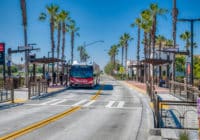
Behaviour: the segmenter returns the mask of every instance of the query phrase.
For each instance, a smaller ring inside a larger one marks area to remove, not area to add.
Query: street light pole
[[[190,22],[191,37],[191,49],[190,47],[191,51],[190,53],[191,61],[190,68],[190,72],[191,80],[190,78],[189,82],[192,86],[194,82],[193,66],[193,31],[194,27],[193,29],[194,25],[194,22],[200,21],[200,18],[196,19],[179,19],[179,21],[184,22]]]
[[[104,41],[102,40],[99,40],[86,44],[84,41],[83,46],[85,48],[88,46],[90,46],[97,43],[104,43]]]

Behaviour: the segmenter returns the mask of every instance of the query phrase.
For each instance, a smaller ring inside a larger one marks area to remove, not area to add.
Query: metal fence
[[[11,79],[6,79],[5,83],[2,79],[0,82],[0,103],[11,101],[14,102],[14,95],[13,80]]]
[[[36,81],[34,82],[29,82],[28,95],[28,97],[29,99],[34,96],[39,96],[43,93],[47,93],[48,85],[46,81]]]
[[[172,81],[169,82],[169,87],[170,93],[171,93],[177,96],[182,97],[182,99],[184,99],[188,101],[193,101],[193,102],[197,100],[197,96],[198,98],[200,94],[200,90],[196,87],[183,83],[176,82]]]
[[[155,99],[154,104],[155,117],[156,127],[159,128],[167,128],[182,129],[186,129],[197,130],[198,128],[198,119],[197,110],[197,106],[196,102],[180,101],[166,101],[160,100],[159,96],[158,95]]]

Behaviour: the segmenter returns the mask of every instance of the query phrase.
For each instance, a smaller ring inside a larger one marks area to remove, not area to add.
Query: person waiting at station
[[[63,73],[61,71],[59,76],[60,84],[61,85],[63,85]]]
[[[56,80],[56,76],[57,78],[56,72],[53,72],[53,85],[56,84],[57,86]]]
[[[47,82],[48,87],[51,80],[50,76],[48,72],[46,72],[45,77],[45,78]]]

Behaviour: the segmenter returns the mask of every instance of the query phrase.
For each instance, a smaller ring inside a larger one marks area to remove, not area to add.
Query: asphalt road
[[[100,85],[92,89],[69,89],[61,93],[39,99],[31,100],[23,104],[20,104],[6,108],[0,109],[0,137],[7,136],[17,131],[18,132],[23,129],[42,121],[42,123],[50,117],[75,107],[81,107],[74,111],[57,120],[46,121],[46,124],[40,127],[34,126],[34,129],[27,132],[25,131],[13,136],[18,140],[94,140],[147,140],[149,135],[149,131],[153,126],[153,115],[149,105],[149,98],[145,95],[135,90],[124,82],[114,80],[110,77],[102,76]],[[92,97],[95,100],[91,100]]]

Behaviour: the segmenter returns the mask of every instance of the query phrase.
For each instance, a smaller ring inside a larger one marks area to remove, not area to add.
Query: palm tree
[[[64,51],[65,53],[65,37],[66,31],[68,31],[67,27],[66,26],[66,20],[69,20],[70,19],[69,14],[69,12],[64,10],[63,10],[60,12],[61,16],[60,14],[61,18],[61,22],[62,26],[61,24],[62,28],[62,52],[61,59],[63,60],[62,63],[62,73],[64,73],[64,62],[63,62],[65,58]]]
[[[55,21],[56,17],[59,7],[56,5],[50,4],[52,5],[46,6],[47,13],[49,14],[50,18],[50,32],[51,46],[52,58],[54,58],[54,52],[55,46],[54,35]],[[41,13],[39,19],[39,20],[43,21],[47,18],[47,14],[45,13]],[[54,64],[52,64],[52,74],[54,71]]]
[[[151,52],[150,48],[151,44],[151,33],[150,33],[152,25],[151,13],[150,10],[145,10],[141,12],[141,17],[142,21],[141,25],[141,29],[143,29],[144,33],[144,56],[145,60],[148,58],[150,58],[150,54]],[[144,65],[144,73],[145,73],[144,77],[144,81],[148,81],[146,80],[150,81],[150,65],[148,64],[147,66],[146,62]],[[148,68],[146,67],[148,66]],[[149,92],[148,90],[147,92]]]
[[[128,42],[134,39],[132,38],[131,37],[128,33],[124,33],[120,38],[120,45],[123,47],[121,48],[125,48],[125,69],[127,66],[127,60],[128,46]],[[123,63],[122,62],[122,64],[123,64]]]
[[[115,68],[116,60],[116,55],[118,55],[119,50],[118,49],[118,45],[112,45],[108,53],[111,58],[111,62],[114,64],[114,68]]]
[[[173,47],[173,40],[167,39],[166,38],[165,45],[165,46],[170,48]]]
[[[191,33],[188,31],[186,31],[180,35],[180,38],[184,41],[185,41],[186,44],[185,45],[187,51],[189,51],[190,44],[191,44],[189,40],[191,37]]]
[[[176,27],[178,12],[178,10],[176,6],[176,0],[173,0],[173,12],[172,10],[173,18],[172,20],[173,24],[173,47],[176,48],[176,34],[177,30]],[[173,55],[172,68],[172,81],[175,81],[175,69],[176,71],[175,64],[175,55]]]
[[[60,57],[60,47],[61,33],[61,19],[62,19],[61,15],[62,17],[61,13],[60,13],[56,15],[55,22],[55,27],[57,30],[57,50],[56,48],[57,52],[57,59],[61,58]],[[57,74],[59,70],[59,62],[57,62]]]
[[[24,34],[24,46],[27,46],[28,45],[27,40],[27,19],[26,4],[26,0],[20,0],[20,4],[22,13],[22,19]],[[29,52],[25,51],[25,84],[27,88],[28,86],[28,80],[29,70],[28,57],[28,53]]]
[[[152,36],[152,45],[153,53],[153,57],[154,59],[155,51],[155,39],[156,33],[157,19],[157,15],[163,15],[168,12],[167,11],[166,9],[159,8],[158,5],[153,3],[154,4],[150,4],[150,10],[152,18],[152,28],[151,32]]]
[[[141,18],[136,18],[134,23],[130,25],[133,26],[131,27],[137,26],[138,31],[137,32],[137,37],[138,35],[137,40],[137,66],[136,75],[136,79],[138,82],[139,72],[139,67],[138,67],[140,59],[140,34],[141,30],[140,32],[141,28],[142,22]]]
[[[85,62],[88,61],[86,60],[90,58],[90,57],[86,51],[86,50],[84,46],[80,46],[76,49],[79,51],[80,61],[81,62]]]
[[[149,9],[151,13],[152,23],[151,35],[152,39],[152,52],[153,50],[152,55],[153,60],[155,57],[155,39],[156,33],[157,21],[157,17],[158,15],[162,15],[166,13],[168,11],[165,9],[159,8],[158,5],[153,3],[154,4],[150,4],[150,8]],[[151,77],[152,75],[151,84],[151,88],[154,84],[154,74],[153,69],[154,71],[154,65],[152,65],[151,70]],[[152,94],[152,89],[151,92]]]
[[[70,22],[69,29],[71,36],[71,65],[73,63],[74,55],[74,40],[75,36],[80,36],[78,32],[79,30],[78,26],[77,28],[76,25],[76,24],[74,20],[71,20]]]
[[[158,46],[160,48],[158,50],[159,50],[159,59],[161,59],[161,48],[162,48],[162,44],[166,41],[165,37],[161,35],[159,35],[156,37],[156,43]],[[159,79],[161,79],[161,72],[162,72],[162,68],[161,65],[159,65]],[[160,81],[160,80],[159,80]]]
[[[119,46],[120,46],[122,50],[121,51],[121,64],[123,68],[124,55],[124,40],[123,42],[122,37],[120,37]]]

